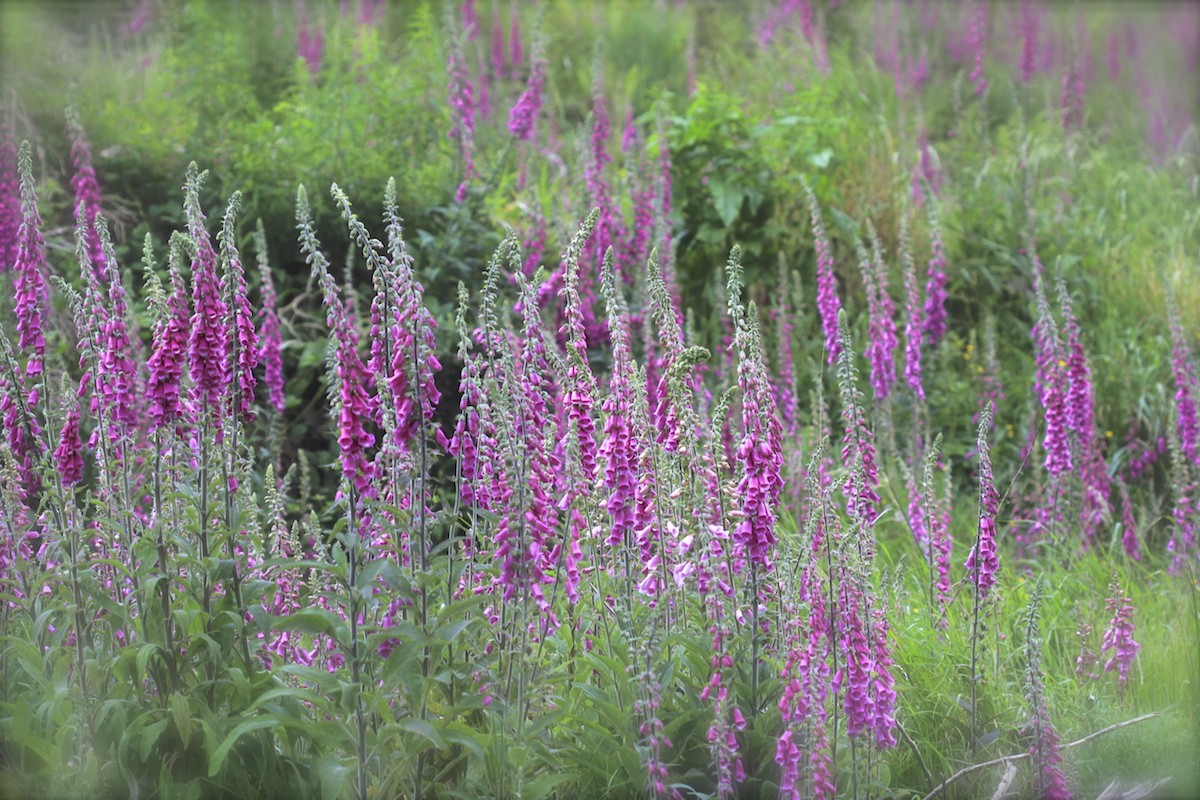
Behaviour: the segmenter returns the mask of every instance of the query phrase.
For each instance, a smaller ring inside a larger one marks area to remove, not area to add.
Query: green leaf
[[[251,732],[276,727],[282,723],[278,718],[268,715],[247,720],[236,726],[232,732],[227,736],[210,756],[208,777],[215,777],[220,771],[230,751],[239,738],[245,734]]]
[[[715,204],[718,215],[726,228],[730,227],[736,218],[745,196],[741,189],[723,181],[710,180],[708,187]]]
[[[276,630],[294,631],[311,635],[326,634],[335,634],[342,622],[333,612],[326,609],[316,608],[306,608],[292,614],[276,619],[272,627]]]
[[[557,785],[570,777],[566,772],[552,775],[542,775],[532,780],[526,781],[523,785],[522,797],[532,800],[538,800],[548,796]]]
[[[169,718],[165,718],[145,726],[141,731],[139,750],[140,756],[143,762],[149,758],[150,751],[154,748],[169,722]]]
[[[169,704],[172,718],[174,720],[176,728],[180,735],[182,742],[187,743],[190,737],[190,711],[186,697],[180,693],[175,693],[170,696]]]
[[[427,739],[431,742],[439,749],[445,749],[447,744],[438,732],[428,721],[417,718],[404,718],[394,723],[398,728],[421,736]]]
[[[471,624],[475,620],[468,618],[448,623],[440,627],[435,633],[433,638],[437,641],[448,643],[453,642],[458,635]]]
[[[349,767],[343,764],[333,756],[325,756],[318,761],[316,767],[321,789],[321,796],[323,800],[335,800],[341,796],[350,771]]]

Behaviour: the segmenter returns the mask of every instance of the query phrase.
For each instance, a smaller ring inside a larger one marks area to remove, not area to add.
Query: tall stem
[[[360,553],[359,542],[359,533],[356,527],[356,509],[357,497],[352,481],[348,491],[349,519],[347,536],[349,544],[349,599],[351,646],[351,659],[352,682],[355,688],[356,756],[357,788],[359,800],[367,800],[368,783],[366,741],[366,718],[363,704],[361,679],[362,675],[361,653],[359,639],[359,589],[357,585]]]
[[[158,569],[161,574],[158,584],[163,621],[165,658],[170,680],[169,692],[173,693],[179,690],[179,678],[174,641],[173,623],[170,604],[170,588],[171,580],[168,568],[168,555],[163,534],[162,507],[162,451],[161,430],[155,433],[155,458],[154,481],[155,503],[155,529],[158,558]]]

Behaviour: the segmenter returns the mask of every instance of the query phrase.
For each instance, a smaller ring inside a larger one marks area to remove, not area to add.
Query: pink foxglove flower
[[[366,453],[375,443],[375,437],[365,427],[375,414],[375,405],[367,389],[375,382],[358,355],[358,336],[337,285],[328,271],[328,263],[322,252],[314,231],[306,193],[303,186],[298,189],[296,213],[302,251],[317,277],[323,292],[327,323],[332,333],[335,351],[329,371],[331,403],[337,420],[338,442],[343,479],[363,498],[375,496],[374,484],[375,466]]]
[[[101,197],[95,172],[92,164],[90,147],[80,124],[73,111],[68,110],[68,126],[74,172],[71,181],[74,192],[74,215],[78,218],[82,216],[86,224],[86,245],[91,267],[101,288],[106,288],[109,275],[108,265],[97,227],[97,219],[101,209]]]
[[[18,346],[30,354],[25,368],[28,376],[35,379],[42,374],[46,345],[43,330],[47,309],[45,243],[40,229],[42,224],[37,205],[37,197],[32,171],[32,150],[28,142],[22,142],[19,155],[19,166],[21,186],[22,213],[15,267],[15,309]]]
[[[18,153],[7,124],[0,123],[0,273],[11,270],[16,262],[19,245],[19,234],[22,215],[21,191],[18,173]]]
[[[154,329],[152,353],[148,362],[149,376],[146,387],[147,412],[150,417],[152,432],[177,422],[182,417],[181,382],[186,364],[190,325],[189,306],[185,284],[176,262],[180,246],[172,242],[171,281],[172,290],[167,302],[165,317],[159,320]]]
[[[1133,610],[1130,598],[1122,591],[1114,576],[1110,589],[1110,595],[1106,607],[1113,616],[1102,640],[1101,656],[1111,650],[1113,655],[1103,664],[1105,672],[1118,671],[1118,685],[1123,692],[1128,683],[1129,672],[1141,645],[1133,639]]]
[[[995,582],[999,565],[996,544],[996,517],[998,512],[999,498],[994,482],[987,438],[992,412],[990,405],[985,409],[980,420],[976,444],[979,463],[979,507],[976,543],[968,557],[966,567],[981,603],[986,600]]]
[[[277,297],[271,274],[271,268],[267,258],[265,232],[259,219],[255,237],[260,273],[259,349],[258,362],[264,366],[264,382],[267,388],[269,405],[278,413],[283,413],[285,402],[281,328],[277,310]]]
[[[523,47],[520,20],[519,7],[514,6],[511,16],[511,20],[509,36],[509,61],[510,73],[513,73],[520,68],[523,62]]]
[[[825,337],[825,350],[828,363],[833,364],[838,358],[840,351],[840,339],[838,329],[838,316],[841,306],[837,291],[837,281],[833,270],[834,264],[830,243],[826,235],[819,204],[807,182],[803,182],[809,208],[816,258],[817,304]]]
[[[1200,383],[1197,379],[1194,363],[1173,296],[1168,294],[1168,316],[1172,342],[1172,372],[1175,384],[1176,428],[1178,439],[1187,460],[1193,464],[1200,464],[1200,450],[1197,445],[1200,434],[1200,424],[1197,411],[1197,388]]]
[[[938,211],[936,203],[931,201],[925,206],[931,234],[931,256],[927,267],[923,327],[926,344],[932,348],[936,347],[947,331],[947,314],[945,305],[947,298],[946,286],[948,281],[946,272],[947,264]]]
[[[782,433],[774,396],[763,360],[761,338],[755,305],[751,303],[748,308],[741,305],[741,250],[735,244],[727,265],[728,285],[727,292],[729,313],[735,327],[733,347],[738,357],[737,378],[742,400],[743,432],[735,456],[741,468],[741,476],[734,494],[741,504],[741,519],[734,531],[734,540],[754,563],[771,569],[770,554],[776,542],[775,532],[776,512],[782,487]]]
[[[525,88],[510,112],[508,123],[509,132],[519,141],[528,141],[532,139],[536,122],[542,103],[547,67],[540,38],[535,37],[529,78]]]
[[[1039,14],[1035,8],[1032,0],[1022,0],[1019,9],[1019,28],[1020,42],[1019,73],[1022,83],[1028,83],[1035,73],[1038,48],[1039,22]]]
[[[1034,784],[1037,796],[1049,800],[1069,800],[1071,792],[1061,765],[1063,758],[1059,749],[1060,740],[1051,720],[1046,702],[1044,680],[1041,663],[1042,646],[1039,628],[1039,609],[1041,590],[1039,586],[1028,614],[1026,629],[1026,670],[1025,693],[1032,717],[1025,731],[1032,738],[1029,752],[1036,770]]]
[[[232,309],[232,317],[228,323],[227,340],[232,351],[233,381],[236,391],[236,407],[231,409],[233,415],[249,421],[253,418],[252,408],[257,384],[255,373],[258,365],[259,343],[253,320],[254,315],[250,305],[244,269],[235,239],[235,220],[237,208],[240,202],[240,194],[235,193],[228,205],[220,238],[222,260],[225,267],[220,286],[228,307]]]
[[[82,455],[82,444],[79,431],[80,413],[78,407],[72,407],[69,412],[61,430],[58,447],[54,451],[55,464],[64,487],[70,487],[80,482],[82,478],[84,465]]]
[[[986,49],[988,22],[988,8],[986,3],[977,0],[973,5],[968,34],[974,65],[969,77],[974,87],[975,95],[981,95],[987,90],[988,82],[984,74],[984,61],[986,53]]]
[[[188,168],[185,190],[185,208],[188,224],[188,232],[193,241],[195,252],[191,267],[193,287],[192,291],[193,309],[188,350],[190,371],[194,384],[194,399],[197,405],[216,412],[227,392],[230,381],[229,358],[228,308],[221,295],[217,266],[218,259],[205,226],[205,218],[199,203],[199,189],[207,173],[199,173],[194,161]]]
[[[847,512],[856,523],[869,527],[874,524],[879,497],[877,493],[878,475],[872,431],[862,404],[862,394],[858,386],[858,373],[844,312],[838,316],[839,334],[838,384],[842,402],[842,416],[845,424],[841,453],[842,461],[849,466],[850,474],[842,488],[847,501]]]
[[[921,364],[924,315],[914,261],[909,246],[907,215],[901,218],[900,252],[904,271],[905,303],[905,320],[904,375],[907,384],[918,401],[925,401],[925,393],[922,382]]]
[[[567,353],[567,368],[564,400],[567,406],[568,417],[576,433],[580,467],[587,483],[596,473],[596,448],[592,412],[596,383],[588,362],[585,336],[583,300],[580,294],[580,261],[584,244],[592,233],[600,212],[594,208],[573,238],[563,257],[565,274],[563,287],[560,293],[564,301],[564,324],[560,334],[565,334]],[[611,251],[606,254],[606,259],[611,258]],[[586,496],[586,487],[580,487]]]
[[[499,12],[499,6],[495,5],[493,9],[491,33],[490,66],[492,79],[500,80],[506,77],[506,69],[504,49],[504,39],[505,35]]]

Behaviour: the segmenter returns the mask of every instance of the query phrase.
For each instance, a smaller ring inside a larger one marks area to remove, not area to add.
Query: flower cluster
[[[976,542],[966,562],[966,569],[971,576],[980,602],[986,600],[995,583],[998,564],[996,541],[996,518],[998,511],[999,495],[995,487],[987,438],[993,409],[989,406],[984,410],[980,420],[976,444],[979,463],[979,512]]]
[[[804,181],[803,185],[808,203],[817,261],[817,304],[825,337],[825,350],[828,363],[833,364],[838,358],[840,351],[840,339],[838,331],[838,317],[841,305],[837,292],[837,283],[833,268],[834,264],[830,243],[826,235],[820,208],[815,196],[808,184]]]
[[[20,222],[22,217],[21,204],[21,193],[18,172],[18,153],[7,124],[0,122],[0,273],[7,272],[13,268],[16,262],[19,239]]]
[[[1112,650],[1112,655],[1104,664],[1105,672],[1118,670],[1118,685],[1122,691],[1127,687],[1130,669],[1141,646],[1133,637],[1134,626],[1132,618],[1133,610],[1130,598],[1124,593],[1114,577],[1110,587],[1110,596],[1105,607],[1113,616],[1102,640],[1101,655]]]

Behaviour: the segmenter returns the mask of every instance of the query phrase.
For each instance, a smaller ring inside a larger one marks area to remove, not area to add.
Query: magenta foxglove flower
[[[500,17],[499,8],[497,4],[493,9],[491,33],[490,67],[492,77],[498,80],[506,77],[506,69],[504,47],[504,29]]]
[[[46,345],[43,330],[48,298],[45,280],[45,244],[40,229],[42,224],[37,205],[37,197],[32,171],[32,150],[28,142],[22,142],[19,155],[22,212],[15,266],[15,309],[18,346],[30,352],[25,374],[34,379],[42,373]]]
[[[526,87],[511,110],[508,123],[509,132],[519,141],[528,141],[532,139],[538,114],[541,107],[546,75],[546,64],[539,41],[535,40],[530,73]]]
[[[319,27],[311,25],[307,15],[307,10],[301,6],[298,26],[296,30],[296,47],[297,55],[302,58],[310,74],[315,76],[320,70],[324,47],[324,36]]]
[[[323,292],[327,323],[332,333],[335,350],[329,372],[331,402],[337,420],[338,442],[343,478],[363,498],[374,497],[376,493],[374,485],[375,466],[366,453],[375,443],[375,436],[364,427],[375,416],[375,404],[367,389],[376,382],[358,355],[358,335],[350,316],[349,310],[328,270],[328,263],[320,249],[312,224],[306,192],[302,186],[298,189],[296,213],[302,251],[315,273]]]
[[[19,245],[19,233],[22,216],[21,203],[21,191],[18,173],[18,157],[16,147],[11,137],[11,132],[6,124],[0,123],[0,274],[13,268],[16,262]]]
[[[770,569],[770,554],[775,544],[776,511],[782,486],[782,432],[774,396],[763,360],[761,339],[755,306],[741,306],[741,250],[735,245],[727,266],[729,314],[735,328],[732,349],[738,357],[737,379],[742,401],[742,437],[736,449],[736,459],[741,467],[741,476],[734,495],[741,504],[741,518],[734,531],[734,540],[744,553],[755,563]]]
[[[1107,602],[1107,609],[1114,614],[1102,640],[1101,655],[1111,650],[1113,654],[1104,664],[1105,672],[1118,670],[1118,685],[1122,690],[1127,686],[1130,669],[1140,649],[1140,644],[1133,639],[1134,626],[1132,618],[1133,610],[1130,598],[1120,588],[1114,579],[1110,589],[1110,597]]]
[[[461,40],[456,36],[448,50],[447,63],[448,89],[451,118],[450,138],[458,138],[465,168],[464,178],[456,193],[456,201],[461,203],[465,197],[467,186],[476,173],[474,162],[475,147],[474,140],[477,107],[476,102],[476,91]],[[475,31],[473,26],[468,33]]]
[[[596,473],[596,461],[595,426],[592,414],[596,382],[588,362],[583,301],[580,292],[580,274],[582,249],[599,217],[599,209],[593,209],[572,240],[563,257],[565,277],[561,294],[564,301],[564,323],[559,335],[565,335],[567,363],[564,401],[567,407],[568,418],[574,427],[577,440],[579,462],[586,484],[580,487],[584,495],[589,494],[585,486]],[[611,259],[611,251],[605,257]]]
[[[514,6],[511,18],[509,37],[509,58],[510,74],[516,72],[521,66],[523,62],[523,47],[520,20],[519,7]]]
[[[1196,401],[1198,382],[1192,357],[1173,296],[1168,295],[1168,316],[1172,341],[1172,372],[1175,384],[1176,418],[1176,429],[1180,445],[1188,461],[1194,464],[1200,464],[1200,450],[1197,443],[1200,438],[1200,422],[1198,418]]]
[[[182,376],[186,363],[190,324],[188,297],[183,278],[173,264],[171,269],[172,291],[168,299],[165,318],[159,321],[154,330],[152,353],[148,361],[149,375],[146,387],[147,412],[151,420],[151,430],[156,431],[179,420],[183,410],[180,398]]]
[[[974,13],[971,17],[969,32],[970,45],[974,60],[974,67],[968,79],[973,83],[975,95],[981,95],[986,91],[988,84],[983,68],[986,51],[988,20],[988,7],[986,3],[976,1],[973,9]]]
[[[200,207],[198,193],[206,173],[199,173],[194,161],[188,168],[185,190],[185,208],[188,224],[188,232],[195,246],[195,255],[191,264],[193,310],[188,351],[190,371],[194,384],[194,397],[196,404],[216,412],[227,392],[230,383],[229,352],[228,308],[221,294],[217,266],[218,259],[205,225],[205,217]]]
[[[231,199],[225,215],[221,237],[222,259],[225,265],[225,271],[221,278],[221,290],[232,310],[232,318],[228,323],[228,338],[233,350],[234,381],[237,389],[236,407],[231,409],[232,413],[249,422],[253,417],[252,409],[257,381],[255,374],[259,357],[259,341],[253,320],[254,316],[249,300],[244,268],[235,242],[234,219],[241,195],[235,194]]]
[[[803,185],[808,201],[816,257],[817,304],[825,337],[825,350],[828,363],[833,364],[838,358],[840,351],[840,339],[838,331],[838,314],[841,306],[837,291],[837,281],[833,270],[834,264],[830,243],[826,235],[820,208],[815,195],[805,181]]]
[[[1118,477],[1117,482],[1122,502],[1122,545],[1127,555],[1135,561],[1141,561],[1141,550],[1138,526],[1133,511],[1133,506],[1129,496],[1127,484]]]
[[[1020,45],[1019,72],[1022,83],[1029,83],[1036,70],[1036,62],[1038,50],[1039,16],[1038,11],[1034,7],[1032,0],[1022,0],[1019,9],[1019,23]]]
[[[106,288],[109,275],[106,257],[97,226],[97,219],[101,209],[101,198],[98,183],[92,163],[90,147],[78,120],[72,111],[68,111],[68,123],[74,172],[71,181],[75,196],[73,212],[76,218],[82,217],[86,223],[86,245],[91,267],[101,288]]]
[[[269,405],[279,413],[283,412],[285,405],[284,380],[282,354],[282,338],[279,318],[277,312],[277,299],[270,268],[265,251],[265,234],[261,233],[261,226],[259,235],[255,237],[259,248],[260,282],[259,343],[258,361],[264,366],[264,382],[267,388]]]
[[[920,402],[926,400],[922,382],[921,365],[924,314],[914,262],[909,246],[907,231],[907,217],[901,221],[901,258],[904,270],[905,301],[904,346],[904,375],[906,383]]]
[[[948,281],[946,273],[947,264],[936,203],[931,201],[925,206],[931,233],[931,256],[928,264],[925,297],[923,329],[926,344],[931,348],[936,347],[947,331],[947,314],[945,305],[947,298],[946,285]]]
[[[999,494],[995,488],[987,437],[992,411],[990,405],[983,413],[979,426],[976,446],[979,463],[979,476],[980,482],[978,527],[976,545],[972,548],[965,566],[975,586],[980,602],[986,600],[995,582],[999,565],[995,538],[996,534],[996,517],[998,512]]]
[[[55,464],[57,468],[64,487],[69,487],[79,483],[82,479],[84,465],[82,455],[82,444],[79,431],[80,415],[78,407],[72,407],[69,412],[61,430],[58,447],[54,451]]]

